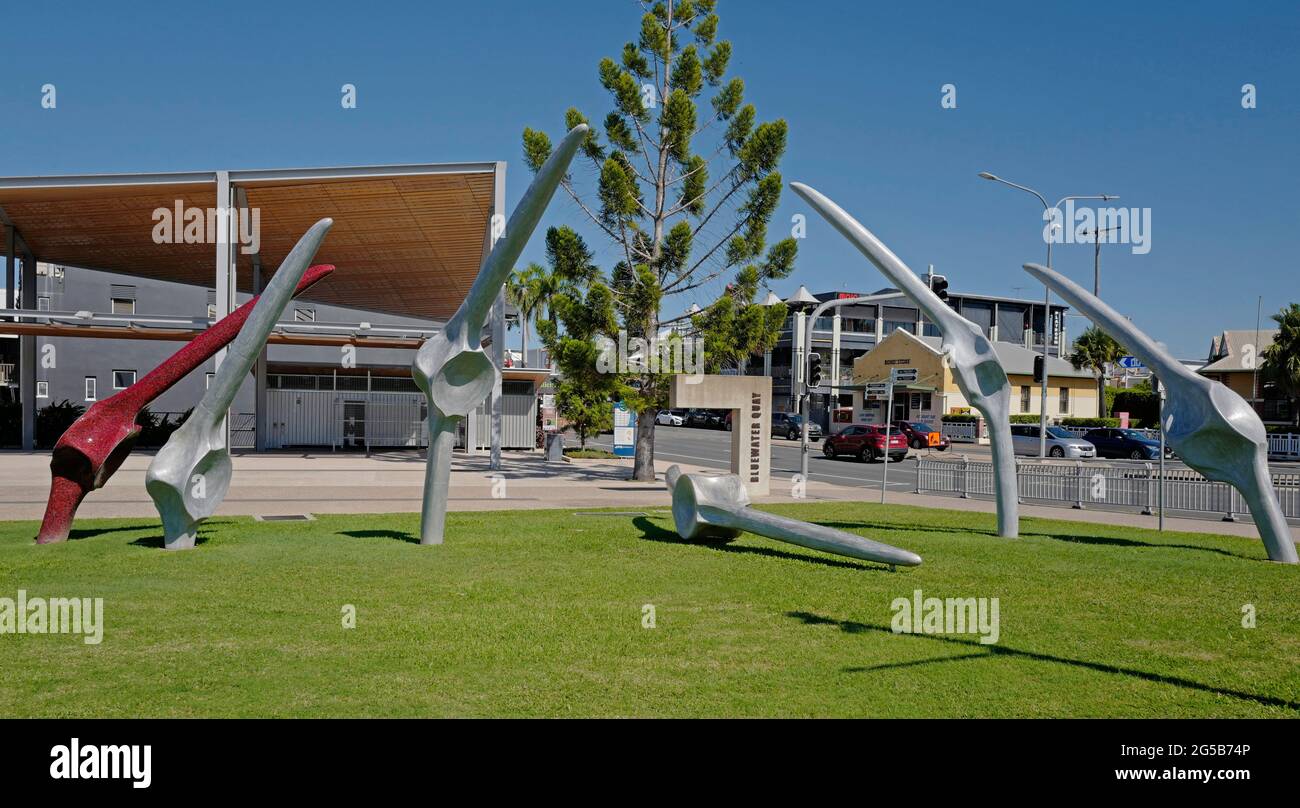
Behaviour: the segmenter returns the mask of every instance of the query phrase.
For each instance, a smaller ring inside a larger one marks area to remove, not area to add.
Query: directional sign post
[[[1132,370],[1141,369],[1145,367],[1139,359],[1131,355],[1122,357],[1121,357],[1118,363],[1121,367]]]
[[[916,383],[918,376],[917,368],[906,368],[896,367],[891,369],[890,381],[882,384],[886,387],[887,401],[885,413],[885,437],[882,456],[884,467],[882,473],[881,496],[881,504],[885,503],[888,469],[890,459],[889,448],[890,430],[892,418],[892,411],[893,391],[896,384],[905,384]]]

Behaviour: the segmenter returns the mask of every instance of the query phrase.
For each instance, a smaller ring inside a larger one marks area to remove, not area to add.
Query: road
[[[657,461],[681,461],[723,470],[729,469],[731,433],[723,430],[666,426],[660,425],[655,428],[655,456]],[[828,459],[823,455],[821,443],[810,443],[809,476],[811,480],[842,485],[858,485],[879,490],[884,467],[882,462],[867,463],[847,458]],[[800,446],[798,442],[774,437],[771,441],[771,474],[788,479],[800,470]],[[911,459],[917,454],[914,449],[906,462],[889,464],[888,484],[889,490],[916,490],[915,464]],[[612,435],[605,434],[587,444],[612,450]],[[987,455],[986,447],[960,446],[957,453],[968,451],[973,457]]]

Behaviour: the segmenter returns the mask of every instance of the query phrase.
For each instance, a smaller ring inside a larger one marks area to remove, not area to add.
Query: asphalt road
[[[730,465],[730,433],[723,430],[658,425],[655,431],[655,453],[658,467],[663,468],[673,461],[681,461],[726,471]],[[843,485],[859,485],[879,491],[884,467],[882,462],[865,463],[853,458],[828,459],[823,455],[821,443],[809,443],[809,476],[811,480]],[[771,472],[773,476],[788,479],[800,470],[800,442],[773,437],[771,441]],[[904,462],[889,464],[888,484],[889,490],[916,490],[916,450],[912,449]],[[989,446],[959,442],[943,453],[920,449],[922,456],[947,457],[967,455],[973,460],[987,460],[990,456]],[[612,435],[605,434],[587,443],[612,451]],[[1295,463],[1270,463],[1275,470],[1294,474],[1300,466]],[[1170,468],[1185,468],[1181,462],[1170,460]],[[1121,462],[1102,459],[1096,462]]]
[[[680,461],[723,470],[729,469],[731,433],[723,430],[658,425],[655,430],[655,456],[658,464]],[[831,460],[824,457],[821,443],[809,443],[809,476],[811,480],[843,485],[858,485],[879,490],[884,467],[882,462],[864,463],[856,459],[842,458]],[[800,471],[800,442],[772,437],[771,473],[775,477],[789,478]],[[916,482],[915,463],[916,450],[912,450],[906,461],[889,464],[888,484],[889,490],[915,490]],[[968,452],[973,457],[987,454],[987,448],[962,445],[957,453]],[[612,435],[606,434],[588,444],[612,450]]]

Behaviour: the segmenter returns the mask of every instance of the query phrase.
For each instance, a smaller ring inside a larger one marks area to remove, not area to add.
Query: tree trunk
[[[650,482],[655,482],[654,445],[654,433],[658,409],[651,407],[637,413],[636,440],[633,472],[632,479],[639,481]]]
[[[1099,374],[1097,382],[1098,404],[1098,417],[1109,417],[1110,413],[1106,411],[1105,384],[1105,372],[1104,367]]]

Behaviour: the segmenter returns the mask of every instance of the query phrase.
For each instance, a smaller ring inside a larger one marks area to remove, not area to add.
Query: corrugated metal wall
[[[427,446],[426,404],[422,393],[275,389],[267,391],[270,434],[266,445],[272,449],[296,446],[315,447],[420,447]],[[537,399],[532,395],[504,395],[503,399],[502,446],[509,449],[527,449],[535,446]],[[476,421],[479,446],[486,447],[490,441],[490,420],[480,405]]]

